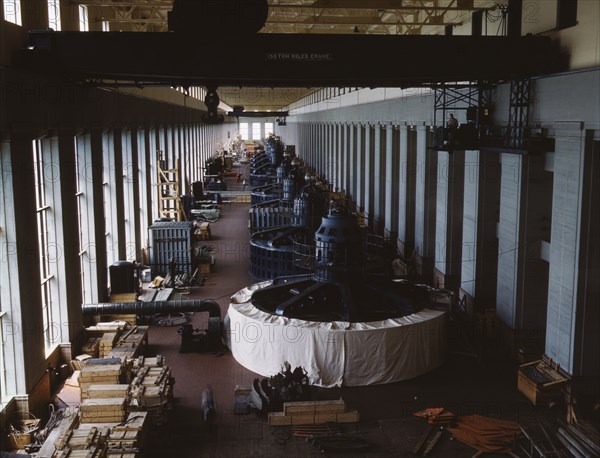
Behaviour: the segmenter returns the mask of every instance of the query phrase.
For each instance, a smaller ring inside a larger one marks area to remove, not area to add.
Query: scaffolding
[[[186,221],[187,219],[183,208],[180,191],[179,172],[179,160],[175,160],[175,168],[170,169],[164,168],[163,161],[159,161],[158,170],[158,191],[159,217],[166,218],[177,221]]]

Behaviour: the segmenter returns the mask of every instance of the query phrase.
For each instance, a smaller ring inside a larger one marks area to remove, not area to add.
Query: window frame
[[[242,141],[248,140],[252,139],[250,137],[250,123],[246,122],[240,122],[239,127],[239,131]],[[245,128],[241,127],[245,125]],[[245,134],[244,136],[244,132],[245,130]]]
[[[48,14],[48,26],[55,31],[61,31],[61,9],[60,0],[47,0]]]
[[[88,32],[89,30],[89,11],[87,5],[78,4],[79,22],[79,31],[82,32]]]
[[[6,21],[17,25],[22,26],[21,4],[21,0],[2,0],[3,6],[3,16]],[[9,6],[13,7],[12,13],[8,10]],[[14,16],[14,20],[10,18]]]

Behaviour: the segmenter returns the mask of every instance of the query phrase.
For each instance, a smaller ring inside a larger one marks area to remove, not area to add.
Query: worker
[[[454,145],[456,142],[456,136],[458,128],[458,121],[451,112],[447,121],[447,129],[445,133],[444,145]]]
[[[458,127],[458,120],[454,117],[452,113],[450,113],[449,116],[449,118],[447,122],[447,127],[451,129],[457,129]]]

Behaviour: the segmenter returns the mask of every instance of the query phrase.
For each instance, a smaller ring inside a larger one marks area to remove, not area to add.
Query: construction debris
[[[438,442],[442,435],[444,431],[444,426],[431,426],[427,432],[420,438],[413,449],[413,453],[418,456],[428,456]]]
[[[521,430],[518,424],[509,421],[505,421],[478,415],[465,416],[457,417],[457,427],[448,427],[448,430],[457,440],[476,449],[481,452],[489,452],[506,453],[511,451],[515,439],[521,434]]]
[[[428,423],[433,425],[434,424],[446,425],[450,424],[455,421],[456,417],[452,412],[448,411],[444,408],[427,408],[427,409],[414,413],[415,416],[427,419]]]
[[[334,452],[359,451],[369,449],[369,444],[363,439],[355,435],[343,434],[336,434],[328,436],[308,436],[307,441],[323,452],[331,451]]]

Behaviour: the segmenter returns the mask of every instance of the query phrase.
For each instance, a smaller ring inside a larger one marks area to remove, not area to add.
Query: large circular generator
[[[308,176],[307,180],[309,184],[303,187],[299,194],[293,201],[293,214],[290,225],[274,227],[254,233],[250,239],[250,275],[257,280],[264,280],[295,275],[309,274],[309,266],[298,261],[302,254],[294,255],[294,247],[299,246],[305,247],[309,242],[316,228],[315,224],[325,212],[325,193],[315,185],[312,177]],[[293,184],[292,178],[285,178],[284,184]],[[293,195],[293,191],[288,191],[289,195],[287,200]],[[284,211],[283,206],[279,210]]]
[[[233,296],[228,313],[230,348],[237,361],[249,369],[264,376],[276,374],[286,360],[292,367],[301,366],[306,370],[312,383],[321,386],[354,386],[394,382],[419,376],[441,365],[444,357],[445,311],[431,308],[431,289],[423,285],[414,285],[402,279],[395,279],[374,267],[387,263],[381,248],[375,256],[374,250],[366,246],[365,237],[355,218],[342,209],[332,207],[315,234],[315,245],[308,245],[304,254],[294,246],[294,263],[300,262],[313,273],[294,277],[281,277],[244,288]]]

